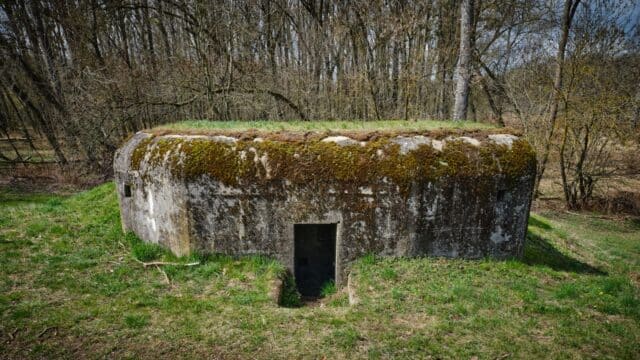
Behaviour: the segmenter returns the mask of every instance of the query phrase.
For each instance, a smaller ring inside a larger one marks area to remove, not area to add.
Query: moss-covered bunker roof
[[[518,133],[510,129],[480,129],[466,128],[432,129],[334,130],[319,131],[210,129],[189,131],[180,129],[158,128],[140,134],[130,157],[130,169],[139,170],[142,176],[157,168],[167,169],[175,178],[194,179],[207,175],[229,186],[266,183],[285,179],[292,183],[339,183],[351,186],[366,186],[387,181],[397,184],[403,191],[407,191],[412,183],[440,181],[452,177],[468,180],[469,186],[481,187],[484,180],[498,175],[513,180],[535,173],[535,154],[528,142],[513,135]]]

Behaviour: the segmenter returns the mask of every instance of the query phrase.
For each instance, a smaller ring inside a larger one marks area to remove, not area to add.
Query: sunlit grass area
[[[352,277],[358,305],[349,306],[346,290],[327,287],[324,298],[312,306],[287,308],[276,306],[270,295],[271,285],[284,271],[279,263],[264,257],[236,258],[218,255],[177,258],[158,247],[140,242],[135,236],[122,234],[114,186],[110,183],[70,197],[0,192],[0,357],[5,358],[287,358],[473,358],[487,359],[506,358],[636,358],[640,351],[640,223],[636,220],[609,220],[589,215],[558,213],[534,214],[531,219],[524,259],[505,261],[481,260],[395,259],[366,256],[354,264]],[[146,267],[140,262],[161,261],[178,264]]]
[[[451,129],[486,129],[493,128],[493,125],[484,123],[461,121],[441,121],[427,120],[413,121],[395,120],[373,121],[222,121],[190,120],[161,126],[155,129],[186,130],[218,130],[241,131],[253,129],[267,131],[361,131],[388,130],[402,130],[406,131],[433,130],[442,128]]]

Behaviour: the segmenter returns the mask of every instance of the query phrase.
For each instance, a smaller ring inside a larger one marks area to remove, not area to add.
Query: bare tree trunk
[[[155,67],[156,63],[156,58],[151,19],[149,12],[149,7],[148,0],[145,0],[143,8],[143,17],[145,25],[146,37],[147,37],[148,49],[152,67]]]
[[[634,114],[632,120],[633,127],[635,130],[638,126],[640,122],[640,91],[636,93],[635,100],[636,106],[635,104],[635,109]]]
[[[400,66],[399,62],[400,48],[400,43],[396,41],[393,43],[392,58],[392,74],[391,78],[392,86],[391,93],[392,105],[393,113],[396,114],[399,108],[399,80]]]
[[[15,159],[11,159],[4,155],[5,154],[0,153],[0,155],[3,159],[11,162],[15,161],[24,163],[25,161],[10,135],[7,123],[8,119],[6,119],[4,113],[8,113],[8,108],[4,108],[6,109],[1,109],[0,116],[0,129],[5,136],[7,141],[11,147],[14,151],[16,155]]]
[[[571,27],[572,20],[580,0],[565,0],[563,14],[562,32],[559,40],[558,51],[556,59],[556,68],[554,78],[554,92],[552,97],[549,124],[549,132],[546,141],[541,160],[538,165],[537,173],[534,191],[534,197],[537,197],[540,181],[543,176],[548,160],[552,141],[556,124],[559,105],[561,97],[565,52]]]
[[[119,28],[121,37],[122,45],[122,54],[127,65],[131,70],[132,66],[131,61],[129,53],[129,43],[126,29],[125,18],[126,13],[122,11],[117,12],[119,19]]]
[[[565,124],[562,139],[561,145],[559,153],[559,163],[560,167],[562,184],[565,197],[565,203],[568,209],[573,209],[575,202],[575,198],[572,194],[568,180],[566,172],[565,150],[568,136],[568,124]]]
[[[481,78],[480,83],[482,88],[486,95],[487,100],[490,108],[494,115],[494,119],[500,126],[504,127],[505,123],[502,114],[502,110],[498,106],[492,94],[488,84],[486,78],[479,74],[480,78]]]
[[[471,74],[470,67],[471,51],[472,16],[473,10],[473,0],[462,0],[461,5],[460,32],[460,47],[458,59],[455,72],[456,80],[455,95],[455,100],[453,114],[453,119],[458,121],[467,119],[467,113],[469,93],[469,85]]]
[[[440,6],[438,14],[438,24],[436,33],[437,43],[436,47],[437,51],[437,56],[436,81],[439,86],[437,89],[437,94],[435,102],[436,114],[438,120],[443,120],[448,116],[447,97],[447,67],[448,53],[447,49],[450,44],[446,35],[452,31],[446,27],[445,20],[449,15],[444,6]]]
[[[91,43],[93,47],[95,56],[101,65],[105,65],[104,59],[100,50],[98,38],[98,27],[96,7],[99,5],[94,0],[91,4],[92,16],[91,39]]]
[[[54,132],[55,131],[53,126],[45,117],[42,111],[31,102],[25,92],[15,84],[13,84],[12,89],[24,105],[35,115],[40,127],[43,131],[46,138],[54,152],[60,164],[65,165],[69,163],[62,150],[62,147],[57,138]]]

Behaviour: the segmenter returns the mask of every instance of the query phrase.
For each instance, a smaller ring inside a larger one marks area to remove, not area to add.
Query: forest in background
[[[229,120],[369,120],[466,119],[520,128],[537,150],[539,181],[550,167],[562,185],[563,200],[570,209],[585,206],[593,196],[599,180],[616,174],[636,175],[637,168],[618,166],[637,149],[640,120],[640,8],[634,0],[465,0],[385,1],[273,0],[201,1],[179,0],[0,0],[0,162],[10,169],[47,163],[110,177],[113,153],[122,141],[133,132],[161,124],[188,119]]]

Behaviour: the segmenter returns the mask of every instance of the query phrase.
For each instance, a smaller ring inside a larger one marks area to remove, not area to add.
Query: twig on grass
[[[37,335],[37,338],[40,338],[46,333],[50,330],[54,330],[58,328],[55,326],[51,327],[48,327],[46,328]],[[57,331],[56,332],[57,334]]]
[[[13,332],[7,333],[8,336],[10,340],[11,341],[15,339],[15,336],[20,329],[19,328],[15,328]]]
[[[151,266],[162,266],[166,265],[175,266],[193,266],[200,265],[200,262],[184,263],[168,262],[158,261],[148,262],[144,262],[134,258],[137,262],[141,263],[145,268]]]
[[[165,282],[168,284],[166,285],[171,285],[171,282],[168,276],[164,270],[158,265],[156,265],[156,267],[160,273],[164,276]]]

